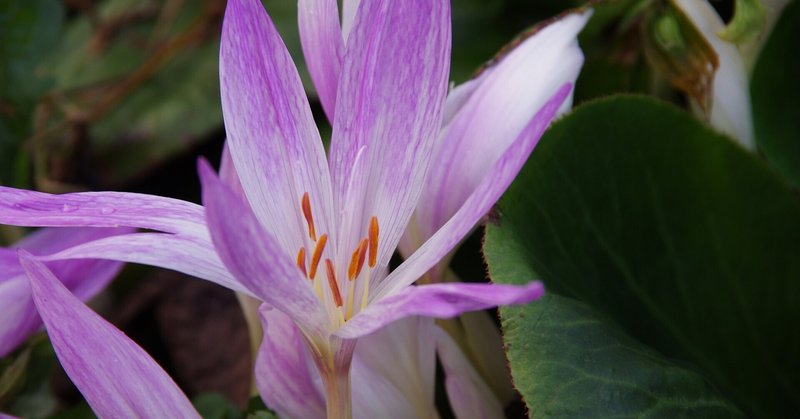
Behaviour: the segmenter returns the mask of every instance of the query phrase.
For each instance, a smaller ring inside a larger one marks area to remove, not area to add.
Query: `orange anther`
[[[356,278],[360,273],[365,263],[369,243],[368,239],[364,238],[360,243],[358,250],[359,254],[358,262],[356,270]]]
[[[369,265],[372,269],[376,266],[377,259],[378,242],[379,230],[378,221],[376,216],[373,216],[370,221],[369,232]]]
[[[366,256],[367,249],[368,245],[368,239],[361,239],[361,241],[352,254],[350,263],[348,269],[348,279],[352,281],[359,275],[363,266]]]
[[[306,252],[305,247],[301,247],[299,250],[297,257],[297,262],[296,260],[297,265],[305,276],[308,277],[307,271],[306,268]]]
[[[334,301],[337,307],[341,307],[343,305],[343,301],[342,297],[340,293],[338,284],[336,280],[333,263],[330,258],[325,260],[326,264],[328,283],[333,295]]]
[[[323,234],[319,239],[316,244],[312,257],[310,268],[310,272],[309,278],[314,279],[315,277],[318,265],[321,259],[322,253],[326,244],[328,238],[327,234]]]
[[[301,206],[304,217],[307,222],[310,237],[313,241],[317,241],[313,218],[311,208],[309,193],[305,192],[302,198],[301,202]]]
[[[348,266],[348,280],[352,281],[353,280],[355,279],[356,275],[356,270],[358,262],[358,253],[359,249],[357,247],[356,250],[352,253],[351,260]]]

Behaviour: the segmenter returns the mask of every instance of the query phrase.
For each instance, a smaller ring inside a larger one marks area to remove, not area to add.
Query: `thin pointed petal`
[[[439,318],[451,318],[468,311],[482,310],[500,305],[521,304],[540,298],[545,290],[540,282],[535,281],[523,286],[492,284],[447,283],[408,287],[400,292],[371,303],[366,309],[355,316],[333,334],[345,339],[353,339],[369,334],[390,323],[399,319],[415,315]]]
[[[286,48],[260,2],[256,0],[229,0],[227,6],[222,31],[220,51],[220,84],[222,107],[229,148],[238,175],[253,211],[266,229],[278,242],[285,253],[293,254],[306,236],[302,220],[300,203],[304,192],[309,193],[318,230],[326,232],[331,213],[332,203],[329,174],[322,143],[311,113],[298,73]]]
[[[16,250],[0,249],[0,307],[3,307],[3,313],[0,317],[0,359],[11,352],[41,326],[41,321],[31,297],[29,285],[19,261]],[[80,299],[87,300],[93,297],[105,288],[122,267],[122,263],[99,260],[75,260],[77,261],[53,262],[48,264],[49,268],[55,272],[67,288]],[[36,254],[48,254],[81,243],[99,239],[116,234],[123,234],[132,230],[124,228],[115,229],[99,228],[49,228],[38,230],[14,245],[13,248],[20,248]]]
[[[211,242],[184,236],[160,233],[136,233],[111,237],[90,242],[63,250],[63,251],[39,258],[39,260],[50,261],[73,259],[107,259],[132,263],[137,263],[174,270],[192,276],[207,280],[237,292],[241,292],[253,296],[252,292],[236,280],[223,264]]]
[[[302,276],[300,271],[293,262],[293,258],[285,253],[255,217],[252,211],[228,188],[219,179],[205,160],[200,160],[198,167],[203,188],[203,199],[209,228],[214,245],[222,261],[235,278],[261,300],[287,314],[307,333],[318,336],[326,336],[327,316],[319,300],[314,294],[309,281]]]
[[[568,84],[562,87],[535,116],[480,183],[456,214],[417,251],[379,284],[374,300],[399,291],[411,284],[423,275],[452,250],[490,209],[514,179],[555,114],[569,94],[572,86]]]
[[[451,406],[456,417],[460,419],[485,419],[503,417],[504,413],[503,405],[486,384],[456,343],[442,329],[436,329],[437,350],[445,375],[445,386]]]
[[[433,155],[433,164],[417,209],[421,240],[426,240],[457,211],[488,172],[534,116],[565,83],[575,83],[585,59],[576,38],[592,14],[590,10],[579,14],[570,14],[537,31],[487,70],[475,81],[479,86],[468,85],[465,89],[454,90],[456,103],[448,99],[451,108],[460,100],[465,102],[453,116],[451,122],[443,129]],[[560,111],[570,109],[571,97],[563,104]],[[465,93],[469,93],[468,99],[464,100]]]
[[[64,369],[84,396],[91,407],[101,417],[177,417],[196,418],[200,417],[190,402],[159,365],[136,344],[74,297],[46,267],[24,251],[20,251],[20,261],[27,273],[36,306],[46,326],[50,340]]]
[[[318,95],[329,121],[334,121],[334,115],[338,82],[344,49],[343,33],[340,27],[337,0],[298,0],[298,22],[302,48],[311,78],[314,83]]]
[[[149,229],[208,239],[202,206],[174,199],[142,194],[118,192],[88,192],[57,195],[0,186],[0,223],[19,226],[54,227],[82,226],[91,227],[118,227],[123,226]]]
[[[259,311],[264,331],[264,338],[259,349],[255,365],[255,381],[260,394],[266,405],[282,417],[303,418],[325,418],[325,402],[322,396],[320,379],[308,352],[301,333],[289,317],[277,310],[265,308],[263,304]]]
[[[360,191],[346,201],[336,202],[337,214],[353,206],[363,206],[364,219],[352,221],[358,237],[365,237],[371,215],[377,216],[380,223],[379,266],[387,264],[414,209],[428,168],[433,142],[440,127],[448,75],[450,43],[450,19],[449,2],[442,0],[417,0],[401,2],[393,0],[378,0],[361,3],[348,40],[337,95],[337,109],[331,146],[330,165],[337,197],[343,197],[351,183],[351,169],[359,152],[364,148],[366,169],[363,175],[367,180]],[[357,242],[349,238],[344,248],[354,249]]]

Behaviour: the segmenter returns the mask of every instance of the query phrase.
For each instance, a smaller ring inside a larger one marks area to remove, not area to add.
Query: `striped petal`
[[[158,233],[134,233],[106,238],[75,246],[53,254],[38,258],[45,261],[52,261],[74,259],[105,259],[150,265],[173,270],[192,276],[207,280],[237,292],[241,292],[253,296],[252,292],[236,280],[223,264],[211,242],[178,235]]]
[[[221,260],[236,279],[254,295],[264,302],[288,315],[309,335],[327,340],[329,326],[327,315],[308,281],[293,262],[293,258],[285,254],[272,236],[263,227],[250,209],[225,185],[219,179],[205,160],[200,160],[198,167],[203,188],[202,194],[209,228],[214,245]]]
[[[446,283],[407,287],[400,292],[372,303],[366,309],[355,316],[334,333],[343,339],[352,339],[367,335],[397,320],[411,316],[423,316],[439,318],[451,318],[468,311],[481,310],[501,305],[520,304],[530,302],[543,296],[544,288],[540,282],[535,281],[523,286],[492,284]]]
[[[3,307],[3,313],[0,317],[0,359],[8,354],[40,328],[42,324],[31,297],[30,288],[16,251],[11,249],[0,249],[0,307]],[[79,298],[85,301],[90,299],[104,289],[122,267],[122,263],[99,260],[76,260],[48,263],[49,268],[55,272],[69,290]],[[41,255],[59,251],[81,243],[99,240],[112,235],[126,233],[132,230],[124,228],[115,229],[97,228],[49,228],[36,231],[13,246]]]
[[[394,250],[417,202],[429,161],[435,135],[440,126],[449,68],[450,34],[450,17],[449,2],[444,0],[378,0],[361,3],[349,36],[337,93],[336,112],[331,145],[330,164],[335,189],[337,215],[343,214],[345,209],[360,208],[361,219],[343,221],[342,225],[356,226],[341,233],[340,252],[352,252],[361,238],[366,237],[370,219],[376,215],[380,225],[378,264],[385,267]],[[358,175],[367,180],[356,193],[348,194],[348,201],[342,200],[352,182],[354,162],[362,152],[366,170]]]
[[[451,108],[460,101],[464,102],[443,129],[435,150],[431,172],[417,209],[420,245],[445,223],[461,206],[502,155],[536,114],[565,83],[575,83],[583,63],[583,54],[577,42],[577,36],[591,16],[591,10],[578,14],[569,14],[539,30],[516,47],[499,61],[490,67],[475,81],[479,85],[453,91],[455,99],[447,101]],[[559,113],[571,108],[571,94],[561,106]],[[464,90],[471,90],[467,99]]]
[[[286,48],[259,0],[230,0],[227,4],[220,45],[220,86],[223,115],[231,156],[245,193],[255,214],[264,227],[287,254],[294,254],[303,243],[306,236],[301,210],[301,198],[308,191],[318,231],[328,231],[332,203],[329,174],[322,143],[311,113],[299,75]]]
[[[42,227],[74,227],[78,226],[95,227],[131,227],[183,234],[189,236],[208,239],[202,206],[174,199],[142,194],[119,192],[88,192],[57,195],[0,186],[0,223],[19,226]]]
[[[571,84],[566,84],[560,89],[536,115],[483,179],[463,205],[449,221],[440,229],[418,250],[386,278],[379,285],[373,300],[378,300],[383,297],[400,291],[421,277],[452,250],[490,209],[514,179],[546,128],[571,91]]]
[[[191,403],[161,367],[143,350],[120,331],[100,317],[69,292],[45,265],[35,260],[28,252],[20,250],[20,259],[29,279],[34,301],[47,329],[51,343],[64,369],[99,417],[142,418],[173,417],[200,418]]]

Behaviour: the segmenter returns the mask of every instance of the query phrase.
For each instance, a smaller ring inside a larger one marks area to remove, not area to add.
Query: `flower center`
[[[369,294],[370,276],[376,265],[379,233],[379,226],[377,216],[372,216],[369,223],[367,236],[362,238],[351,253],[346,273],[347,281],[340,285],[336,274],[337,270],[333,260],[325,257],[325,275],[333,304],[342,322],[349,320],[353,316],[354,304],[357,288],[360,288],[360,311],[366,306]],[[317,279],[317,275],[328,240],[328,233],[323,233],[318,237],[314,222],[309,193],[305,192],[301,200],[302,215],[306,222],[311,245],[309,249],[313,248],[309,264],[307,265],[308,252],[305,246],[300,247],[297,255],[296,264],[305,277],[311,281],[318,296],[322,301],[326,301],[323,292],[322,278]],[[363,269],[366,262],[367,269]],[[359,281],[362,276],[363,280]]]

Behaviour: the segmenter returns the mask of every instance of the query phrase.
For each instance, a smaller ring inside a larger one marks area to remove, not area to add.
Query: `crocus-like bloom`
[[[76,245],[112,236],[131,232],[131,228],[109,229],[72,228],[68,229],[42,229],[31,234],[10,248],[0,248],[0,305],[2,312],[0,319],[0,358],[6,356],[33,333],[39,329],[42,323],[36,311],[31,295],[30,288],[23,269],[18,260],[16,248],[21,248],[38,255],[45,255],[57,252]],[[50,268],[57,273],[64,283],[75,295],[84,300],[88,300],[104,289],[117,273],[123,264],[118,262],[103,260],[77,260],[69,261],[50,262]]]
[[[590,10],[569,14],[536,29],[505,55],[496,59],[475,78],[451,91],[446,100],[442,127],[434,144],[431,171],[422,188],[421,198],[399,245],[400,252],[407,258],[418,249],[457,212],[500,157],[512,144],[531,119],[565,83],[574,83],[585,60],[576,38],[592,14]],[[341,28],[336,0],[299,0],[299,25],[304,54],[321,102],[332,122],[336,111],[336,94],[346,42],[352,26],[359,0],[343,0]],[[505,403],[514,395],[507,372],[500,336],[494,323],[483,313],[474,313],[463,319],[457,327],[450,328],[468,348],[497,395]],[[422,277],[422,282],[441,282],[456,277],[446,269],[450,259],[448,254]],[[571,108],[571,96],[562,105],[559,114]]]
[[[454,283],[410,286],[451,250],[493,205],[517,173],[553,116],[568,97],[572,85],[562,86],[501,155],[456,213],[397,269],[388,274],[388,262],[416,206],[429,165],[443,164],[430,160],[441,121],[447,82],[450,34],[449,5],[446,0],[371,1],[360,4],[348,39],[338,83],[330,156],[327,160],[295,67],[266,12],[257,0],[230,0],[224,18],[220,57],[221,96],[229,149],[246,201],[219,179],[204,161],[199,165],[205,208],[166,198],[121,193],[78,193],[58,196],[0,187],[0,222],[21,225],[133,226],[162,232],[134,234],[100,240],[54,254],[47,259],[97,257],[145,263],[179,270],[254,296],[289,317],[298,328],[324,383],[329,416],[350,416],[350,364],[357,339],[401,318],[412,316],[452,317],[466,311],[531,301],[544,292],[538,281],[522,286]]]
[[[578,13],[569,14],[536,30],[503,56],[483,69],[477,77],[459,86],[449,93],[445,105],[441,129],[434,143],[431,172],[422,187],[422,196],[418,202],[416,211],[398,248],[406,258],[419,248],[456,213],[532,118],[564,84],[575,82],[585,59],[577,41],[577,36],[591,16],[591,9]],[[336,106],[336,93],[344,56],[344,46],[350,34],[359,0],[343,0],[341,30],[336,0],[299,0],[298,20],[304,54],[323,107],[333,123]],[[445,257],[430,273],[435,282],[441,281],[448,262]],[[560,114],[571,108],[572,95],[561,105]]]
[[[19,262],[27,274],[33,298],[46,327],[54,349],[66,372],[98,416],[120,418],[199,417],[191,403],[159,365],[134,342],[87,307],[68,290],[46,266],[23,250],[19,252]],[[352,382],[362,390],[354,394],[353,406],[355,417],[438,418],[434,404],[435,352],[455,352],[442,357],[444,369],[453,371],[448,374],[447,389],[465,400],[453,406],[459,417],[475,417],[474,412],[460,412],[479,401],[481,396],[470,387],[462,385],[464,375],[475,374],[448,336],[436,327],[430,318],[411,317],[397,322],[365,338],[356,350],[352,367]],[[262,308],[262,315],[267,332],[259,356],[266,356],[267,362],[258,362],[257,377],[262,396],[283,417],[316,418],[325,416],[325,406],[320,377],[313,364],[309,364],[304,340],[290,318],[279,311]],[[0,413],[0,418],[12,417]]]
[[[752,150],[755,146],[749,87],[749,81],[744,61],[737,47],[719,36],[725,27],[724,23],[712,6],[706,0],[673,0],[674,4],[686,15],[713,49],[718,58],[718,67],[714,75],[712,99],[709,117],[711,125],[730,135],[745,147]],[[703,109],[698,105],[694,105],[694,109]]]

